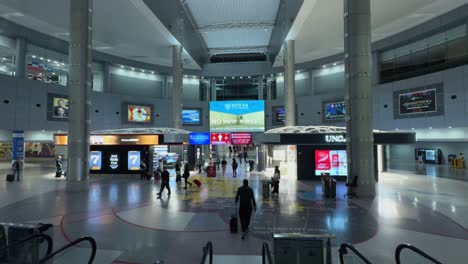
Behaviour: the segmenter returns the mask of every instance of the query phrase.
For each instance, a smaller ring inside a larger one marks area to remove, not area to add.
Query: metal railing
[[[262,264],[273,264],[270,250],[268,245],[265,241],[262,246]]]
[[[97,247],[96,241],[91,237],[84,237],[77,239],[68,244],[64,246],[58,250],[48,255],[44,258],[39,261],[39,264],[44,263],[45,263],[50,260],[55,256],[61,253],[67,249],[72,247],[84,241],[86,241],[90,243],[91,247],[91,254],[88,261],[88,264],[92,264],[96,255]]]
[[[426,259],[436,264],[442,264],[441,262],[428,255],[428,254],[419,249],[414,246],[407,244],[399,244],[401,245],[397,246],[395,253],[395,259],[397,264],[401,264],[402,263],[401,258],[401,252],[405,249],[411,250],[413,252]]]
[[[352,251],[354,254],[360,258],[360,260],[367,264],[371,264],[371,262],[358,251],[353,245],[345,243],[344,243],[340,245],[339,252],[340,264],[345,264],[344,259],[344,255],[350,254],[348,253],[348,249]]]
[[[53,247],[53,242],[52,238],[48,235],[41,233],[37,234],[36,234],[23,239],[15,242],[6,246],[7,247],[0,248],[0,252],[7,250],[12,247],[14,247],[30,241],[34,239],[45,239],[43,240],[47,241],[47,248],[46,255],[47,257],[50,253],[51,254]]]
[[[206,260],[208,256],[209,258],[209,264],[212,264],[213,262],[213,246],[211,240],[210,242],[209,240],[203,248],[203,254],[201,262],[201,264],[206,264]]]

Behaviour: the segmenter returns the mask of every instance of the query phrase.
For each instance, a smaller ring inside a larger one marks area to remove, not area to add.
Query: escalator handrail
[[[206,259],[209,255],[209,264],[212,264],[213,262],[213,246],[211,241],[208,241],[204,247],[203,248],[203,254],[201,262],[201,264],[205,264],[206,263]]]
[[[436,264],[442,264],[441,262],[428,255],[428,254],[424,252],[418,248],[412,245],[408,244],[402,244],[398,245],[395,251],[395,259],[397,264],[399,264],[401,263],[400,256],[403,249],[408,249],[431,261]]]
[[[270,264],[274,263],[272,261],[271,253],[269,247],[269,246],[265,241],[262,245],[262,264]],[[268,262],[268,263],[265,262],[267,258]]]
[[[92,264],[96,255],[97,247],[96,241],[91,237],[83,237],[73,241],[54,252],[48,255],[44,258],[39,261],[39,264],[44,263],[49,260],[63,251],[80,243],[84,241],[86,241],[90,243],[92,252],[88,261],[88,264]]]
[[[37,238],[42,238],[46,240],[47,242],[47,247],[46,256],[50,254],[51,254],[53,247],[53,241],[51,237],[49,235],[41,233],[38,233],[18,241],[16,241],[13,243],[6,246],[7,247],[0,248],[0,252],[1,252],[15,246],[17,246],[24,243]]]
[[[361,260],[367,264],[371,264],[371,262],[364,256],[352,245],[347,243],[342,243],[339,249],[340,264],[344,264],[344,258],[343,258],[345,254],[349,254],[347,252],[347,249],[349,249],[355,253]]]

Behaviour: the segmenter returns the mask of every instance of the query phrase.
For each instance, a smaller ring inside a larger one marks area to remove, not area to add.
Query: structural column
[[[358,186],[355,190],[360,197],[371,197],[375,196],[374,159],[372,113],[372,102],[371,87],[372,79],[371,75],[372,67],[371,47],[370,6],[370,0],[344,0],[344,22],[345,56],[346,110],[347,146],[348,156],[348,176],[351,177],[359,176],[358,181]]]
[[[295,89],[295,65],[294,44],[294,40],[286,40],[284,46],[284,67],[285,71],[284,78],[285,117],[285,126],[295,126],[296,124]]]
[[[108,62],[104,62],[103,65],[103,92],[105,93],[109,93],[111,92],[110,77],[110,65]]]
[[[92,22],[92,0],[84,0],[80,1],[70,1],[70,30],[69,53],[69,115],[68,138],[68,157],[67,179],[71,181],[84,181],[88,179],[88,165],[90,126],[91,90],[92,58],[91,60]]]
[[[19,78],[25,78],[26,74],[26,43],[25,39],[19,38],[16,41],[15,63],[15,76]]]
[[[183,82],[182,75],[182,45],[173,45],[173,71],[172,78],[173,76],[172,91],[172,128],[182,128],[181,122],[182,104],[181,97],[182,99],[182,86]]]

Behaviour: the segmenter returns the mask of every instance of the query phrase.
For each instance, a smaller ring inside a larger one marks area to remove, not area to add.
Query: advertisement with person
[[[210,102],[210,132],[263,132],[265,128],[264,101],[262,100],[253,100],[249,101],[245,100],[246,101],[216,101]]]
[[[346,150],[315,150],[315,176],[319,176],[323,173],[328,173],[332,176],[347,176],[347,154]]]
[[[91,171],[97,171],[102,169],[102,152],[100,151],[92,151],[90,152],[89,161],[89,166]]]
[[[436,112],[437,111],[436,106],[436,88],[433,89],[423,90],[412,92],[399,94],[399,111],[400,115],[416,114]]]
[[[140,151],[128,151],[128,170],[132,171],[136,170],[140,170],[141,156],[141,155]]]
[[[151,117],[152,113],[152,110],[150,106],[130,105],[128,105],[127,108],[128,118],[128,122],[144,123],[148,123],[152,121]]]
[[[28,157],[55,157],[55,146],[53,143],[35,142],[26,142],[25,145],[25,156]]]

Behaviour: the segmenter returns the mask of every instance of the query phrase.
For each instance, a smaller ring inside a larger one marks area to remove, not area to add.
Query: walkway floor
[[[381,174],[378,186],[378,196],[373,200],[349,199],[342,197],[346,190],[342,183],[338,184],[337,199],[323,199],[320,183],[282,179],[279,196],[263,199],[261,195],[261,181],[264,175],[256,173],[246,173],[243,164],[237,179],[230,176],[211,178],[196,174],[189,179],[199,178],[202,182],[202,187],[191,187],[186,191],[171,178],[172,196],[165,194],[158,200],[159,182],[140,181],[138,176],[102,176],[92,179],[87,183],[68,183],[63,178],[55,180],[53,166],[42,165],[27,165],[22,181],[10,183],[0,180],[0,222],[35,223],[54,223],[54,238],[57,246],[82,236],[93,236],[98,242],[99,250],[97,263],[153,263],[159,259],[169,263],[199,263],[202,253],[202,247],[208,240],[213,242],[217,263],[260,263],[261,245],[265,240],[272,246],[271,234],[279,232],[328,232],[338,235],[333,242],[334,247],[344,242],[351,242],[375,263],[394,263],[394,250],[399,243],[410,243],[429,253],[444,263],[466,263],[465,251],[468,247],[468,182],[417,174],[413,171],[394,171]],[[251,232],[246,240],[241,240],[239,234],[229,234],[228,221],[234,210],[235,191],[245,177],[249,179],[258,201],[258,209],[252,220]],[[68,251],[62,263],[81,263],[87,253],[86,248],[81,247]],[[8,172],[7,164],[0,164],[0,174],[4,176]],[[334,263],[339,263],[334,249]]]

